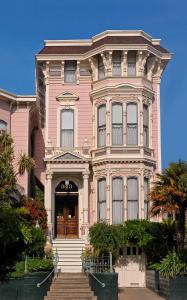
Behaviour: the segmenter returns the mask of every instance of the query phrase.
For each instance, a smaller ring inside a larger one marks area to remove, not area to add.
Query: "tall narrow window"
[[[149,147],[149,110],[147,105],[143,105],[143,133],[144,147]]]
[[[73,148],[74,146],[74,111],[69,109],[65,110],[62,110],[61,115],[61,147]]]
[[[104,78],[105,76],[105,70],[104,66],[103,59],[100,54],[98,57],[98,78],[99,80]]]
[[[118,224],[122,222],[123,222],[123,179],[119,177],[120,178],[113,178],[112,183],[112,210],[113,220],[113,224]]]
[[[75,83],[76,81],[76,68],[77,66],[76,61],[65,61],[64,72],[64,82],[67,83]]]
[[[122,145],[123,143],[123,110],[122,106],[123,107],[121,103],[113,103],[112,106],[112,144],[115,145]]]
[[[128,178],[128,219],[138,219],[138,179],[133,177],[132,178]]]
[[[121,52],[119,51],[114,51],[112,57],[112,75],[115,76],[121,76]]]
[[[144,178],[144,217],[145,219],[149,219],[149,201],[148,197],[149,189],[149,182],[148,178]]]
[[[136,76],[136,51],[129,51],[128,54],[127,58],[128,62],[128,76]]]
[[[98,217],[99,221],[102,221],[106,219],[106,180],[107,179],[103,178],[98,181]]]
[[[98,109],[98,147],[101,147],[106,145],[106,105],[104,104],[105,105],[101,105]]]
[[[130,145],[137,145],[138,143],[138,129],[137,122],[138,124],[137,115],[137,104],[133,103],[129,103],[127,106],[127,144]]]
[[[7,123],[5,121],[1,120],[0,121],[0,134],[6,133],[7,131]]]

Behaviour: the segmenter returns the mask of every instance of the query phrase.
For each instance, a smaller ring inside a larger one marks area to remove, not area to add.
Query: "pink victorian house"
[[[149,205],[147,197],[147,193],[155,177],[156,172],[161,171],[160,105],[160,83],[162,74],[168,62],[171,58],[171,54],[161,46],[159,39],[154,39],[143,31],[116,30],[103,32],[88,40],[45,40],[43,49],[36,55],[36,96],[16,96],[2,90],[0,92],[0,130],[6,130],[11,133],[15,141],[16,155],[21,151],[34,156],[37,164],[35,171],[37,182],[45,188],[45,205],[48,215],[48,221],[49,231],[56,247],[62,244],[64,239],[81,240],[83,246],[87,238],[89,226],[100,220],[105,220],[111,224],[117,224],[130,219],[149,219]],[[25,189],[25,193],[29,194],[29,173],[19,180]]]

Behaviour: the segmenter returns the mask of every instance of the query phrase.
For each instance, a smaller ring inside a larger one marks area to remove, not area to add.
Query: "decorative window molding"
[[[56,97],[56,100],[60,102],[60,105],[75,105],[75,103],[78,99],[79,101],[79,96],[69,91],[66,91],[60,94]]]
[[[74,144],[73,148],[79,147],[78,146],[78,111],[77,107],[69,105],[62,105],[64,106],[60,106],[57,111],[57,147],[61,147],[61,115],[63,110],[71,110],[73,111],[74,119],[74,138],[73,142]]]

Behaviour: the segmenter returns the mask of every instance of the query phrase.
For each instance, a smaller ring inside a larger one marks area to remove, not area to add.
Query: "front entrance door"
[[[65,238],[69,238],[78,237],[78,195],[56,195],[56,206],[55,210],[56,218],[56,236],[58,237]]]

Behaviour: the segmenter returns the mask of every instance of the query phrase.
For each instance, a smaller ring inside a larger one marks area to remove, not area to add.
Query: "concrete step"
[[[77,298],[77,297],[81,298],[82,297],[93,297],[94,295],[94,293],[90,291],[91,292],[76,292],[78,293],[74,292],[74,294],[72,291],[60,292],[58,294],[57,290],[56,292],[54,292],[51,291],[47,293],[47,296],[54,297],[58,296],[65,297],[70,297],[68,298],[72,297]]]
[[[45,295],[44,300],[97,300],[97,297],[96,296],[90,297],[85,297],[87,296],[83,297],[78,297],[80,296],[76,297],[72,296],[68,297],[56,296],[57,297],[50,296],[46,296]]]

